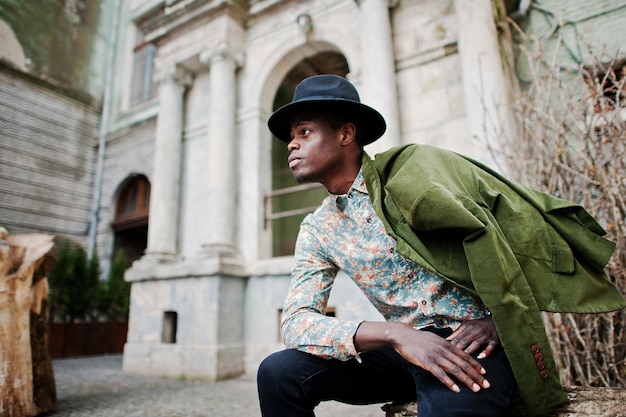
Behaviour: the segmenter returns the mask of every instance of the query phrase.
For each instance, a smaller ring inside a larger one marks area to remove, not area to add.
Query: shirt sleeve
[[[330,292],[339,268],[329,259],[325,256],[323,246],[318,238],[314,227],[305,220],[302,224],[296,245],[295,256],[296,264],[292,274],[291,282],[286,299],[283,314],[281,329],[286,348],[294,348],[320,357],[347,360],[358,357],[354,344],[353,338],[360,322],[342,320],[325,315]]]

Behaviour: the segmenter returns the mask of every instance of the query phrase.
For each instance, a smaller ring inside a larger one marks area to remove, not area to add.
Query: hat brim
[[[381,137],[386,130],[386,124],[382,115],[374,109],[364,104],[352,100],[332,99],[314,99],[314,98],[289,103],[276,110],[270,117],[268,121],[268,126],[271,132],[280,140],[287,143],[291,142],[291,122],[294,117],[299,114],[310,109],[321,108],[327,110],[340,112],[346,115],[357,127],[363,146],[372,143]]]

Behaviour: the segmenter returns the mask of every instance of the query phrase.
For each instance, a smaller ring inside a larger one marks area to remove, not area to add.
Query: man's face
[[[291,124],[291,140],[288,145],[289,155],[288,163],[298,183],[311,182],[318,182],[324,185],[342,168],[341,137],[341,129],[337,130],[332,129],[329,123],[324,119],[311,113],[303,113],[293,118]]]

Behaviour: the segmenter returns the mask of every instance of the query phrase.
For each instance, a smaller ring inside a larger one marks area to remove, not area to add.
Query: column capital
[[[229,45],[227,42],[221,42],[212,48],[208,48],[200,53],[199,58],[202,63],[208,66],[220,61],[229,60],[233,61],[238,69],[243,66],[245,58],[245,54]]]
[[[191,85],[193,81],[193,74],[189,71],[183,68],[176,64],[170,65],[156,66],[154,76],[155,81],[159,86],[163,84],[170,83],[181,85],[187,87]]]

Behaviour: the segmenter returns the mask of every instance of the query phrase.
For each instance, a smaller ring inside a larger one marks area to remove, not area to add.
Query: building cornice
[[[153,42],[177,29],[194,21],[201,19],[209,20],[220,15],[227,14],[244,24],[247,18],[248,8],[248,1],[240,0],[181,0],[170,5],[164,6],[163,15],[152,20],[142,28],[146,36],[146,41]]]

